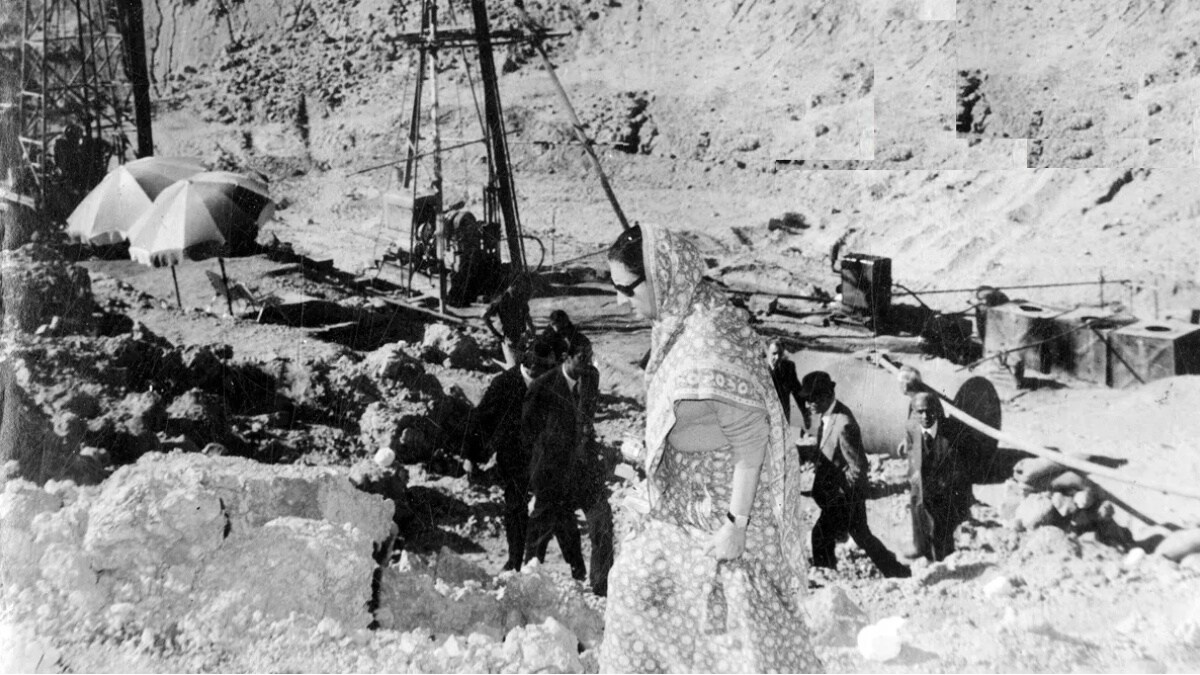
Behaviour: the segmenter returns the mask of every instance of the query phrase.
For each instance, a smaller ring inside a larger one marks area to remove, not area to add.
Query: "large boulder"
[[[197,388],[193,388],[176,397],[166,409],[167,423],[167,433],[174,435],[182,435],[198,446],[203,446],[210,442],[221,442],[230,434],[230,426],[223,399],[215,394]]]
[[[368,406],[359,421],[360,439],[366,447],[376,449],[385,447],[391,449],[400,463],[413,463],[428,460],[438,446],[439,434],[429,415],[428,404],[396,401],[392,403],[373,403]]]
[[[197,645],[235,642],[248,635],[262,638],[283,624],[316,627],[323,619],[349,631],[368,627],[375,546],[391,536],[392,503],[356,489],[343,472],[329,468],[263,465],[241,458],[155,453],[119,470],[100,486],[79,488],[69,483],[48,483],[44,490],[22,480],[9,481],[0,497],[0,538],[7,560],[0,573],[17,618],[34,622],[42,634],[53,634],[71,640],[104,635],[117,640],[148,634]]]
[[[460,369],[475,370],[481,368],[483,364],[482,351],[474,338],[463,330],[445,324],[433,323],[426,326],[421,346],[423,358],[428,361]]]
[[[424,400],[435,400],[443,395],[441,383],[433,375],[426,373],[421,361],[406,351],[402,343],[393,343],[384,346],[367,355],[362,364],[363,372],[380,386],[385,391],[403,390],[405,399],[413,401]]]
[[[57,251],[45,245],[31,243],[12,251],[4,251],[0,256],[0,283],[2,290],[3,323],[6,329],[32,332],[44,325],[49,325],[56,316],[66,328],[78,329],[88,325],[96,308],[91,289],[90,278],[86,270],[65,261]]]

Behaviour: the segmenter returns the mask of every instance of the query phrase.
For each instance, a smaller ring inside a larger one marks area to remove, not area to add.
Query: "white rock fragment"
[[[327,617],[320,620],[316,629],[317,633],[335,640],[342,638],[345,634],[345,630],[340,622],[331,618]]]
[[[1128,552],[1122,561],[1122,566],[1126,569],[1135,569],[1146,558],[1146,552],[1144,549],[1135,547]]]
[[[390,447],[382,446],[374,456],[373,461],[382,468],[387,468],[392,465],[396,457],[395,453]]]
[[[1134,633],[1144,620],[1142,616],[1139,612],[1135,612],[1130,615],[1116,624],[1114,628],[1117,632],[1128,635]]]
[[[578,646],[579,642],[575,635],[561,623],[551,617],[539,625],[531,625],[515,628],[505,637],[502,653],[507,667],[517,667],[512,672],[582,672],[582,663],[579,658]]]
[[[993,579],[984,585],[983,590],[984,596],[990,599],[1011,597],[1015,592],[1015,587],[1011,580],[1005,576],[1000,576]]]
[[[1184,645],[1192,647],[1200,647],[1200,600],[1196,600],[1193,604],[1188,616],[1178,625],[1175,631],[1175,637],[1179,639]]]
[[[842,588],[836,585],[832,585],[810,592],[804,600],[804,604],[810,619],[809,629],[814,643],[824,645],[840,645],[849,646],[854,644],[859,631],[869,623],[868,616],[849,597]]]
[[[865,627],[858,633],[857,644],[859,651],[865,658],[875,661],[887,661],[899,655],[903,645],[903,640],[900,634],[900,630],[906,622],[904,618],[892,616]]]

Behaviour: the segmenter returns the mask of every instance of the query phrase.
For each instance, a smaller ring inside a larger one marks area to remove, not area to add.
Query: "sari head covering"
[[[644,270],[653,290],[657,313],[652,330],[650,359],[646,367],[647,389],[647,412],[645,468],[651,484],[663,455],[668,434],[675,423],[675,403],[684,400],[713,400],[765,411],[769,424],[769,438],[756,500],[768,499],[781,536],[781,548],[793,569],[804,579],[806,529],[800,496],[800,473],[797,453],[788,446],[787,422],[763,357],[763,341],[750,329],[746,313],[732,306],[719,291],[702,278],[705,264],[697,248],[678,233],[642,224]]]

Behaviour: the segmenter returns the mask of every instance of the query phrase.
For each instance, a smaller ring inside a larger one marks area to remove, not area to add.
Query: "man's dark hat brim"
[[[835,385],[830,375],[824,371],[813,371],[805,375],[801,382],[800,389],[800,395],[806,398],[818,393],[834,391]]]

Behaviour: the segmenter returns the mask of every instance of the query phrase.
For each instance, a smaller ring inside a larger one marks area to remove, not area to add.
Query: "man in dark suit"
[[[785,354],[782,345],[779,340],[772,340],[767,346],[767,359],[775,389],[782,405],[786,419],[790,422],[791,400],[795,400],[803,418],[804,427],[808,428],[810,423],[807,410],[800,394],[800,383],[797,376],[795,365]]]
[[[588,578],[589,585],[596,595],[607,596],[607,577],[613,563],[613,517],[609,500],[611,492],[607,482],[613,472],[617,461],[596,440],[594,421],[599,399],[599,371],[593,364],[590,341],[577,331],[572,341],[579,340],[586,353],[586,363],[579,378],[579,398],[582,447],[580,453],[581,460],[576,507],[584,512],[587,524],[591,549]]]
[[[467,459],[478,466],[494,455],[504,494],[504,523],[508,549],[508,559],[502,570],[519,570],[523,562],[528,518],[529,457],[521,442],[522,404],[530,384],[554,365],[552,347],[545,342],[535,341],[523,356],[521,364],[508,369],[497,375],[489,385],[478,405],[472,412],[468,425]]]
[[[920,392],[913,396],[902,452],[908,456],[913,539],[916,554],[936,561],[941,560],[954,551],[953,533],[958,524],[967,519],[973,499],[971,482],[959,450],[966,429],[955,420],[946,417],[939,397],[927,392]]]
[[[813,566],[837,569],[835,545],[845,534],[849,534],[886,577],[911,577],[910,569],[902,564],[869,529],[865,504],[867,487],[867,461],[861,438],[861,431],[852,413],[835,397],[835,383],[825,371],[813,371],[804,377],[800,389],[816,429],[816,471],[812,494],[821,511],[812,531]]]
[[[587,435],[592,422],[584,414],[592,406],[587,402],[595,397],[588,389],[599,383],[589,375],[592,354],[590,342],[581,340],[571,346],[563,363],[533,382],[524,400],[522,419],[522,442],[530,457],[530,493],[533,499],[526,544],[525,561],[543,559],[551,536],[557,540],[564,559],[571,566],[573,579],[583,580],[586,575],[580,537],[574,513],[579,501],[590,449]]]

